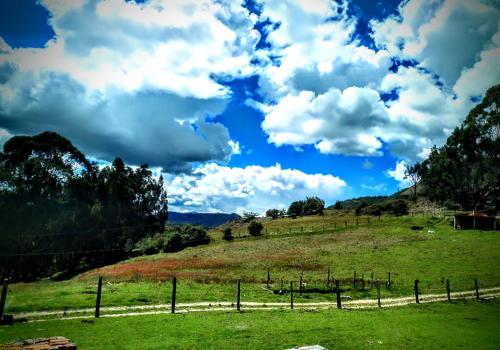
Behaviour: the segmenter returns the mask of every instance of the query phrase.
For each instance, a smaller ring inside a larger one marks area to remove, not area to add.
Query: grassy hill
[[[335,295],[327,284],[328,269],[334,278],[340,280],[343,299],[373,299],[377,295],[370,276],[383,282],[391,272],[392,290],[382,289],[382,298],[413,295],[414,280],[419,278],[421,294],[444,293],[446,279],[450,280],[452,291],[472,290],[474,277],[478,279],[481,289],[500,284],[500,236],[497,232],[453,231],[449,217],[443,216],[420,215],[399,217],[382,216],[380,220],[376,217],[354,216],[352,211],[329,210],[322,216],[262,220],[265,233],[259,237],[248,237],[245,224],[232,224],[235,240],[229,243],[222,240],[222,232],[218,228],[210,231],[212,242],[208,245],[185,249],[181,252],[140,257],[91,271],[64,282],[41,281],[36,283],[18,283],[10,286],[7,301],[7,312],[46,310],[69,310],[75,308],[92,308],[94,304],[97,276],[104,276],[102,306],[139,306],[169,303],[171,295],[171,277],[178,277],[177,299],[180,303],[206,301],[216,304],[222,301],[235,302],[235,281],[241,278],[242,302],[289,302],[289,293],[274,293],[286,289],[292,279],[298,289],[299,276],[302,271],[305,290],[302,295],[295,294],[295,302],[312,302],[335,301]],[[252,348],[256,337],[265,329],[272,328],[271,334],[286,340],[284,344],[307,344],[286,337],[285,332],[300,332],[299,317],[305,317],[303,326],[322,340],[318,325],[335,320],[344,323],[339,344],[365,347],[371,332],[391,347],[401,347],[393,339],[410,339],[407,348],[420,348],[434,345],[432,341],[417,342],[453,318],[485,312],[481,317],[482,333],[470,333],[498,343],[488,329],[500,326],[498,315],[499,303],[482,306],[468,302],[459,307],[455,305],[404,309],[400,311],[378,311],[370,316],[374,325],[353,334],[348,328],[358,326],[364,317],[363,311],[318,311],[307,316],[290,312],[268,312],[249,311],[239,320],[248,327],[249,342],[231,342],[234,331],[220,329],[215,325],[224,323],[233,317],[225,314],[206,316],[210,335],[222,338],[216,342],[220,348],[230,348],[235,344],[242,348]],[[199,328],[202,316],[187,316],[184,321],[173,321],[167,316],[145,317],[142,324],[136,317],[133,321],[116,320],[122,333],[141,324],[155,330],[154,322],[174,323],[187,334]],[[93,344],[90,338],[93,329],[100,329],[110,320],[99,320],[99,325],[67,323],[63,328],[86,344]],[[436,345],[452,348],[465,342],[457,342],[458,331],[444,327],[440,332],[449,335]],[[0,340],[11,339],[14,331],[20,334],[32,334],[34,327],[19,325],[5,333],[0,331]],[[384,319],[389,319],[398,335],[393,338],[391,334],[379,331]],[[61,321],[52,321],[42,326],[49,333],[60,334]],[[431,318],[437,317],[433,326],[423,326],[417,319],[424,314]],[[344,337],[363,336],[363,341],[350,343]],[[285,348],[280,342],[271,341],[268,348]],[[160,339],[153,337],[151,348],[158,347]],[[269,289],[266,285],[268,267],[271,279]],[[326,336],[324,344],[334,344],[333,339]],[[290,322],[290,327],[278,327],[281,322]],[[358,279],[357,287],[353,285],[354,270]],[[412,327],[415,331],[409,333],[400,327]],[[365,281],[364,291],[360,286],[361,275]],[[430,316],[442,311],[442,316]],[[406,323],[413,317],[416,323]],[[316,337],[306,337],[308,343]],[[464,326],[459,321],[455,327]]]

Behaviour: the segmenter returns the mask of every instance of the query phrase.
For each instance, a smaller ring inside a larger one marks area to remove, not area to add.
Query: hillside
[[[203,226],[209,228],[213,228],[223,224],[230,220],[238,218],[238,214],[232,213],[233,214],[219,213],[200,213],[192,212],[184,213],[169,211],[168,214],[168,224],[190,224]]]

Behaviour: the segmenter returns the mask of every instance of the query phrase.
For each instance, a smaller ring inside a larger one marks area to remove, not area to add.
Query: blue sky
[[[316,194],[332,204],[335,200],[366,195],[391,194],[404,184],[404,166],[424,159],[431,146],[443,144],[451,130],[459,124],[489,86],[499,83],[499,6],[490,1],[440,0],[381,1],[279,0],[215,1],[209,0],[89,1],[0,1],[0,143],[15,135],[53,130],[67,137],[90,157],[106,164],[118,155],[134,166],[147,162],[157,174],[164,173],[172,210],[241,212],[247,210],[262,212],[269,207],[286,207],[292,201]]]

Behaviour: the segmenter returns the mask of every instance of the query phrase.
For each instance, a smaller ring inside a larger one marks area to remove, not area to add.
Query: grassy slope
[[[195,314],[147,316],[116,319],[100,319],[88,324],[77,321],[57,321],[0,327],[0,343],[10,341],[16,338],[40,337],[62,335],[76,342],[79,349],[262,349],[282,349],[305,345],[318,344],[330,349],[357,348],[405,349],[497,349],[500,343],[500,300],[480,302],[476,301],[428,304],[402,308],[362,311],[330,310],[318,312],[294,311],[285,310],[267,311]]]
[[[280,233],[257,238],[240,238],[231,243],[222,242],[220,232],[211,232],[216,241],[207,246],[192,248],[173,254],[142,257],[93,271],[64,282],[52,282],[48,281],[10,286],[7,302],[7,312],[90,307],[94,305],[96,275],[103,274],[105,280],[102,306],[165,303],[170,299],[170,284],[165,282],[175,275],[179,278],[177,302],[234,300],[234,280],[242,278],[242,301],[288,301],[288,295],[275,295],[263,289],[263,282],[267,276],[267,267],[271,266],[272,287],[279,290],[282,278],[286,287],[290,278],[297,282],[299,274],[303,269],[308,292],[316,288],[318,292],[309,292],[302,297],[297,296],[297,302],[304,301],[334,300],[334,295],[326,293],[327,268],[331,268],[334,277],[341,279],[344,295],[355,298],[374,297],[375,293],[368,283],[366,292],[352,288],[353,270],[368,279],[373,270],[375,278],[384,279],[388,271],[392,272],[393,287],[391,291],[383,290],[382,297],[394,295],[412,295],[414,278],[421,279],[421,293],[444,292],[444,278],[450,278],[452,290],[471,290],[473,278],[479,278],[480,287],[500,285],[500,273],[500,234],[492,232],[452,231],[447,219],[416,217],[372,219],[369,226],[366,218],[360,218],[361,226],[355,227],[355,218],[346,213],[330,213],[326,216],[276,220],[264,223],[269,232]],[[413,225],[424,226],[422,231],[410,230]],[[350,223],[348,229],[343,228],[345,219]],[[299,234],[301,225],[305,228],[303,234]],[[287,234],[292,226],[294,234]],[[337,231],[332,229],[336,221]]]

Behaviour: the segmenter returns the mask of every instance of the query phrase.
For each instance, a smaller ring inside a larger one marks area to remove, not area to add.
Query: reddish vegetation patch
[[[129,280],[136,280],[147,279],[162,280],[171,278],[174,276],[181,278],[204,281],[213,281],[218,278],[214,272],[206,270],[218,270],[237,266],[237,263],[230,263],[222,259],[208,258],[194,258],[178,259],[144,260],[126,263],[122,263],[102,268],[91,272],[82,277],[102,275],[112,279]],[[203,270],[201,271],[182,271],[184,270]]]

